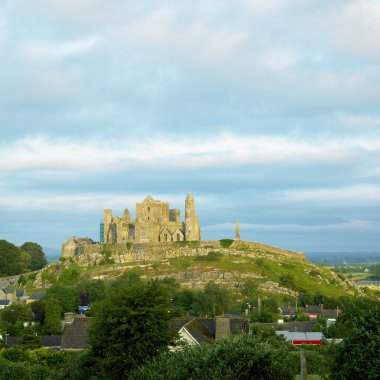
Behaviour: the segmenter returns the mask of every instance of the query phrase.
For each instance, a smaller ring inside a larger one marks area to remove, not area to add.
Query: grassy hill
[[[174,277],[181,286],[191,288],[202,288],[209,281],[234,289],[240,289],[249,280],[251,284],[255,284],[260,292],[278,295],[288,298],[294,298],[300,293],[316,293],[329,297],[335,297],[358,294],[358,290],[341,275],[337,274],[329,269],[306,261],[303,254],[264,245],[259,243],[243,242],[235,242],[231,240],[220,241],[163,243],[152,245],[129,245],[124,247],[112,246],[99,246],[98,252],[71,258],[63,262],[54,263],[38,273],[35,278],[29,278],[27,286],[40,289],[48,287],[57,282],[69,285],[75,285],[81,278],[110,280],[127,271],[135,272],[144,278],[155,278]]]

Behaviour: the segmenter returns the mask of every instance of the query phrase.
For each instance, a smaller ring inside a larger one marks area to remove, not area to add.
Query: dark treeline
[[[46,258],[41,246],[36,243],[31,242],[27,242],[19,247],[5,240],[0,240],[0,276],[16,275],[19,274],[40,269],[44,267],[47,263]]]
[[[190,294],[188,290],[179,288],[173,279],[144,281],[132,273],[126,273],[115,280],[107,283],[97,280],[83,280],[71,287],[56,284],[48,290],[44,299],[29,305],[12,305],[0,312],[0,331],[12,331],[20,336],[19,346],[0,349],[0,379],[129,379],[285,379],[292,379],[300,372],[298,348],[294,347],[270,331],[254,329],[252,335],[234,337],[211,345],[187,347],[177,344],[177,334],[170,326],[170,320],[180,312],[188,313],[187,307],[197,307],[205,313],[221,313],[226,304],[228,290],[211,283],[204,289]],[[326,378],[343,379],[377,379],[380,372],[380,356],[375,354],[380,351],[380,308],[377,302],[362,298],[340,299],[342,311],[334,328],[336,335],[344,339],[343,344],[306,348],[308,371]],[[91,349],[80,352],[52,352],[40,347],[41,343],[36,334],[59,333],[61,329],[61,320],[63,312],[74,310],[79,303],[92,303],[90,334]],[[24,328],[22,321],[35,319],[36,326]],[[173,352],[168,347],[176,347]]]

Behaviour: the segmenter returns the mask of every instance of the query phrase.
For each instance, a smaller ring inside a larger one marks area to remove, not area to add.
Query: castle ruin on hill
[[[135,220],[131,220],[129,209],[125,209],[121,218],[117,216],[112,216],[112,210],[108,209],[104,209],[104,243],[118,244],[130,242],[139,243],[181,241],[196,241],[201,239],[201,231],[197,215],[195,211],[195,203],[193,195],[188,193],[185,203],[185,222],[181,221],[179,209],[169,209],[169,203],[155,200],[150,196],[146,197],[142,203],[136,203],[136,216]]]
[[[185,203],[185,222],[181,221],[180,213],[180,209],[170,209],[168,202],[162,202],[158,200],[154,200],[151,196],[146,197],[142,202],[136,204],[136,215],[135,220],[132,220],[128,208],[124,210],[122,217],[112,216],[112,210],[108,209],[104,210],[103,232],[100,240],[104,244],[143,243],[172,242],[179,241],[197,241],[201,240],[201,231],[199,221],[195,209],[195,202],[192,194],[188,193]],[[82,255],[86,247],[95,243],[90,238],[78,238],[74,236],[68,239],[62,246],[62,257],[66,258]]]

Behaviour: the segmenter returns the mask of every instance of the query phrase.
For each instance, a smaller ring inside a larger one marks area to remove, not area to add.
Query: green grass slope
[[[263,292],[287,295],[293,297],[300,293],[316,293],[329,297],[335,297],[358,294],[358,290],[347,280],[329,269],[306,261],[303,255],[293,252],[257,243],[241,242],[235,242],[231,240],[222,240],[210,242],[185,242],[173,243],[165,247],[160,245],[160,249],[169,247],[172,253],[170,257],[166,255],[158,256],[153,260],[139,260],[123,262],[118,255],[109,255],[97,265],[93,265],[89,262],[84,264],[83,258],[73,258],[59,263],[55,263],[38,273],[35,279],[28,282],[28,287],[33,286],[39,289],[50,286],[57,282],[68,285],[73,285],[82,278],[112,280],[126,271],[132,271],[145,278],[153,278],[174,277],[182,286],[192,288],[200,288],[210,281],[232,288],[236,288],[243,285],[248,280],[256,284]],[[128,246],[129,252],[135,248]]]

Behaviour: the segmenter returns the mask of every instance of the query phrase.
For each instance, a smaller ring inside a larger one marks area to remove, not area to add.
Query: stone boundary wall
[[[254,256],[263,254],[268,255],[273,255],[284,259],[288,258],[306,261],[304,254],[268,246],[263,244],[253,242],[235,241],[227,248],[223,247],[220,241],[213,240],[211,241],[175,242],[167,243],[157,243],[95,244],[87,245],[83,246],[83,255],[77,258],[80,263],[99,261],[104,257],[104,253],[108,253],[110,257],[117,263],[121,263],[141,261],[155,261],[186,256],[201,256],[209,254],[211,252],[219,252],[223,254],[250,256]]]

